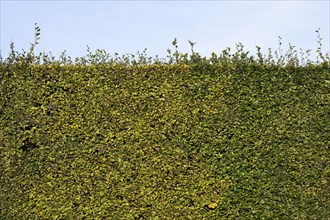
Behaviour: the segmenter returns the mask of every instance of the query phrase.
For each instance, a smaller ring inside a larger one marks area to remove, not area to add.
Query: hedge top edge
[[[330,60],[329,51],[324,53],[322,50],[322,39],[320,32],[320,28],[316,29],[318,46],[316,49],[316,61],[310,60],[311,50],[305,50],[301,49],[297,50],[295,46],[290,43],[288,51],[284,52],[282,48],[282,37],[278,36],[278,50],[273,50],[268,47],[268,54],[261,54],[261,46],[256,46],[257,50],[256,56],[249,55],[249,51],[245,51],[242,43],[236,43],[236,50],[233,54],[229,46],[218,54],[213,52],[210,57],[202,57],[199,53],[194,51],[194,43],[188,39],[191,49],[191,54],[179,52],[176,37],[171,44],[175,47],[174,52],[170,49],[166,50],[168,54],[166,58],[152,57],[148,56],[146,52],[147,48],[142,51],[135,54],[128,54],[120,56],[118,53],[111,55],[103,49],[96,49],[93,53],[87,45],[87,55],[73,59],[63,51],[57,60],[51,52],[48,53],[42,52],[35,54],[35,48],[39,43],[41,32],[41,28],[35,22],[34,33],[34,41],[31,45],[28,52],[24,50],[21,52],[15,51],[15,46],[13,42],[10,43],[10,53],[6,59],[3,58],[0,50],[0,65],[21,64],[35,65],[42,64],[75,65],[113,65],[136,66],[156,64],[164,65],[179,64],[184,64],[186,65],[202,63],[207,64],[235,64],[239,63],[252,64],[263,66],[275,66],[279,67],[292,66],[299,66],[322,65],[329,66]]]

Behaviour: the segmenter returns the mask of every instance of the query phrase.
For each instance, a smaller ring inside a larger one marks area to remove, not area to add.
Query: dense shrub
[[[36,41],[29,52],[19,53],[13,50],[10,57],[0,63],[0,157],[0,219],[267,219],[327,219],[330,215],[329,159],[330,87],[329,60],[320,52],[322,60],[315,63],[309,61],[303,66],[297,60],[281,57],[280,62],[258,55],[257,59],[243,51],[243,46],[238,43],[236,53],[232,54],[228,48],[219,55],[213,54],[211,58],[204,58],[193,51],[191,55],[174,52],[167,61],[149,58],[142,52],[136,60],[126,56],[111,58],[103,51],[89,52],[88,56],[73,61],[64,55],[58,61],[45,54],[35,55],[33,51]]]

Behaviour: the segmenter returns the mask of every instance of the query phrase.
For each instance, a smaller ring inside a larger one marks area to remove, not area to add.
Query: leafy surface
[[[303,67],[262,66],[244,59],[235,63],[228,62],[211,65],[201,61],[190,64],[164,65],[157,64],[128,67],[123,65],[25,65],[17,64],[1,66],[0,135],[1,150],[0,172],[0,219],[214,219],[327,219],[330,215],[330,166],[329,162],[330,88],[329,67],[318,65]]]

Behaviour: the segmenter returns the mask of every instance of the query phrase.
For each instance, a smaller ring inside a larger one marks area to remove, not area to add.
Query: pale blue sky
[[[283,49],[287,49],[289,42],[297,47],[305,50],[310,49],[315,52],[318,45],[315,31],[320,27],[323,40],[323,52],[329,51],[330,1],[217,1],[40,1],[17,1],[1,0],[1,51],[4,58],[8,56],[10,41],[14,42],[16,51],[29,50],[30,45],[34,40],[34,22],[38,23],[41,29],[41,40],[35,51],[51,52],[57,57],[65,50],[72,58],[86,55],[87,44],[93,52],[97,49],[104,49],[112,55],[116,52],[120,54],[142,52],[146,47],[148,56],[155,56],[166,57],[168,48],[173,49],[172,42],[176,36],[180,52],[190,52],[189,40],[196,42],[195,51],[205,56],[209,56],[213,52],[218,53],[230,46],[234,52],[236,42],[240,42],[254,55],[256,45],[261,46],[263,52],[267,53],[269,47],[278,49],[278,36],[282,36]]]

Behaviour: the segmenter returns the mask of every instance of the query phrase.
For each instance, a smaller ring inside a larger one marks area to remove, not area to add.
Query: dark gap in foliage
[[[34,143],[29,139],[27,139],[23,141],[23,145],[18,148],[23,151],[25,153],[29,153],[31,150],[39,148],[39,146]]]

